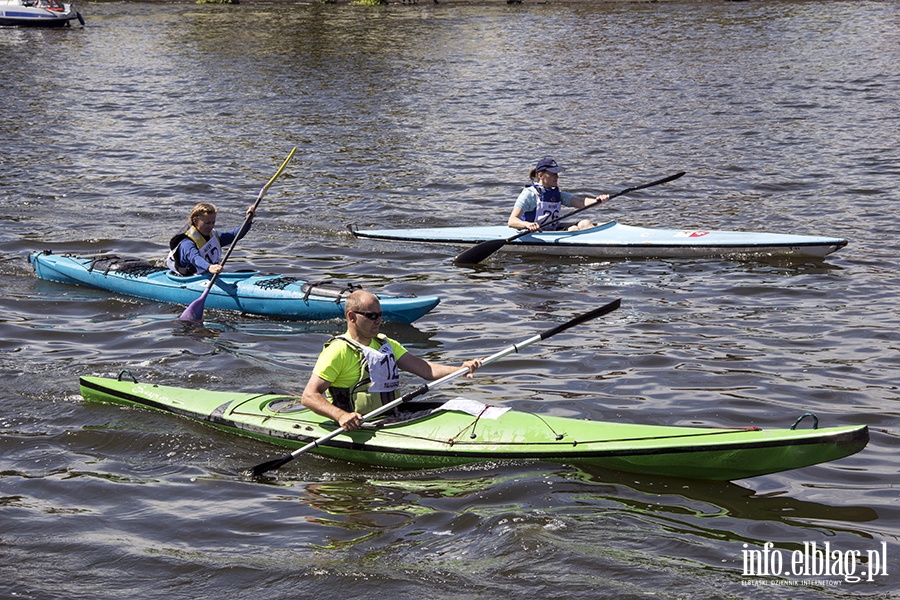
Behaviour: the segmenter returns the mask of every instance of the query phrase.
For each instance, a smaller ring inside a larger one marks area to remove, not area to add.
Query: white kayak
[[[501,251],[560,256],[585,256],[603,258],[689,258],[719,256],[740,257],[776,256],[783,257],[823,257],[843,247],[848,243],[846,239],[803,235],[715,230],[683,230],[634,227],[611,221],[586,230],[541,232],[525,235],[503,245]],[[355,237],[367,239],[408,243],[413,242],[461,246],[472,245],[492,240],[505,240],[522,232],[503,226],[445,227],[436,228],[361,230],[352,225],[348,228]]]

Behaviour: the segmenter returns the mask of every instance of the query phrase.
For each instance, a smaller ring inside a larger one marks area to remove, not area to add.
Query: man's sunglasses
[[[353,311],[363,316],[364,316],[370,320],[373,321],[383,318],[383,312],[369,312]]]

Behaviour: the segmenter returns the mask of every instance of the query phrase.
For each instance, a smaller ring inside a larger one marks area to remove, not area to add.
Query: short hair
[[[378,298],[371,293],[361,289],[358,289],[349,294],[345,302],[344,310],[345,316],[349,316],[349,312],[360,312],[362,305],[368,303],[372,297],[376,299]]]

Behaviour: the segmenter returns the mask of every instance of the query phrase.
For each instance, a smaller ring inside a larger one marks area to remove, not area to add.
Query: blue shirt
[[[197,274],[207,273],[211,264],[202,257],[195,243],[190,238],[186,238],[180,242],[178,247],[179,259],[182,265],[192,264],[197,270]],[[213,235],[218,234],[221,245],[223,249],[233,242],[234,242],[240,229],[240,225],[232,230],[224,232],[220,232],[214,231]],[[248,233],[252,225],[252,218],[246,230],[241,238]]]

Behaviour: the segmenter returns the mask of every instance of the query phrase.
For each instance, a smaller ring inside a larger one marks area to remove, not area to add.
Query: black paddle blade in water
[[[471,248],[459,254],[454,260],[454,264],[461,265],[473,265],[481,262],[497,251],[509,241],[507,240],[489,240],[477,244]]]
[[[254,478],[257,478],[269,471],[274,470],[293,460],[294,456],[292,455],[288,455],[279,459],[273,460],[257,465],[249,470],[250,475]]]

